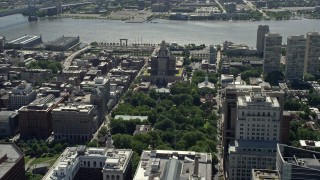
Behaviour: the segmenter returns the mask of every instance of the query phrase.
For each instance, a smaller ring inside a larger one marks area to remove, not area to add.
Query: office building
[[[4,49],[5,37],[1,36],[0,37],[0,53],[3,53],[4,51]]]
[[[14,136],[18,127],[19,123],[18,114],[14,111],[0,111],[0,137],[7,137]]]
[[[237,97],[237,110],[235,130],[235,141],[229,144],[228,153],[228,161],[227,166],[229,179],[250,179],[252,174],[252,169],[259,169],[276,168],[276,145],[280,138],[280,130],[282,110],[280,105],[276,97],[271,97],[261,92],[251,92],[250,94]]]
[[[53,126],[54,136],[56,140],[66,141],[79,142],[83,142],[91,140],[94,134],[97,130],[99,125],[98,122],[96,108],[94,105],[79,105],[69,103],[71,104],[60,104],[52,110],[52,114]]]
[[[268,25],[259,25],[257,31],[257,35],[256,48],[259,54],[262,54],[264,50],[265,36],[267,34],[270,32],[269,27]]]
[[[263,72],[264,74],[271,73],[274,71],[279,71],[280,69],[281,52],[282,48],[282,36],[279,34],[273,33],[269,33],[265,35],[264,53],[263,56]]]
[[[209,64],[215,64],[217,59],[217,50],[216,49],[212,44],[209,48]]]
[[[240,85],[236,84],[227,86],[221,93],[222,97],[222,111],[223,113],[222,118],[223,138],[223,154],[224,160],[223,167],[225,172],[228,172],[228,164],[230,164],[236,169],[237,165],[234,161],[233,157],[235,158],[242,156],[241,151],[248,154],[252,153],[253,149],[252,146],[249,151],[245,146],[250,146],[255,145],[255,149],[256,153],[259,153],[267,151],[269,157],[259,157],[261,158],[266,158],[261,161],[270,160],[275,156],[274,152],[276,145],[274,142],[262,143],[258,143],[262,140],[256,140],[257,137],[261,138],[262,137],[266,138],[266,134],[262,135],[259,132],[259,136],[256,131],[254,135],[255,140],[252,139],[253,142],[249,142],[242,139],[240,139],[240,130],[242,131],[243,138],[244,138],[244,129],[242,130],[237,128],[241,128],[238,119],[238,97],[249,96],[253,93],[263,94],[264,95],[271,99],[276,98],[279,104],[280,110],[282,113],[284,97],[284,92],[280,89],[276,87],[272,87],[267,83],[263,82],[258,85]],[[283,126],[282,122],[283,114],[280,112],[279,117],[280,125],[277,125],[277,129]],[[243,177],[249,177],[250,171],[247,169],[243,169]],[[255,158],[259,155],[255,154],[256,157],[249,156],[243,155],[243,159],[244,158],[249,158],[252,162],[258,160],[251,158]],[[287,137],[285,134],[290,131],[281,131],[279,135],[281,137]],[[253,133],[253,127],[246,130],[246,133]],[[234,155],[230,160],[229,155],[229,149]],[[255,128],[255,132],[257,129],[258,121],[256,121]],[[235,176],[241,172],[233,172]],[[262,129],[262,124],[258,124],[260,125],[259,131]],[[263,113],[261,109],[260,116],[263,116]],[[273,141],[273,133],[271,136],[271,141]],[[236,139],[236,134],[238,134],[239,139]],[[255,113],[259,113],[257,109]],[[263,167],[261,163],[259,167]],[[240,123],[244,126],[245,123]],[[247,137],[251,134],[246,134]],[[252,117],[248,117],[249,120]],[[261,121],[262,117],[259,117]],[[232,174],[232,168],[231,170],[231,176]],[[237,122],[239,125],[237,127]],[[231,162],[229,163],[229,159]],[[258,166],[254,167],[257,168]]]
[[[203,179],[207,180],[212,179],[212,155],[209,153],[202,153],[191,151],[184,151],[162,150],[143,150],[138,166],[133,179],[136,180],[162,179],[171,180],[176,180],[180,179],[187,180]]]
[[[308,179],[313,180],[320,179],[320,153],[318,152],[307,150],[286,145],[282,144],[277,144],[277,160],[276,162],[277,168],[276,168],[279,174],[281,180],[304,180]]]
[[[160,48],[155,50],[151,58],[151,75],[164,75],[162,76],[171,75],[175,75],[176,71],[176,58],[170,53],[169,49],[166,44],[165,41],[162,41]]]
[[[43,178],[43,180],[50,180],[54,179],[59,180],[67,180],[71,179],[82,180],[127,180],[132,179],[131,164],[132,156],[133,152],[129,149],[116,149],[112,146],[108,146],[112,144],[112,140],[109,136],[106,143],[106,147],[97,148],[93,148],[87,147],[82,145],[77,147],[67,147],[65,150]]]
[[[305,73],[316,74],[318,73],[319,60],[320,56],[320,32],[311,32],[307,33],[306,41],[306,45],[304,63],[304,71]]]
[[[28,83],[22,82],[22,83],[12,89],[11,93],[9,93],[9,109],[14,110],[16,110],[22,107],[23,106],[25,106],[32,102],[32,101],[36,99],[36,91],[34,90],[33,89],[30,83]]]
[[[18,38],[10,41],[7,44],[6,42],[6,47],[9,48],[17,49],[28,48],[36,46],[42,43],[42,38],[41,36],[31,35],[25,35],[23,36]]]
[[[304,71],[304,62],[305,54],[306,40],[303,35],[299,36],[289,36],[287,39],[286,59],[285,74],[286,79],[289,80],[301,80],[303,79]]]
[[[24,155],[16,145],[12,143],[0,143],[0,179],[3,180],[26,180],[25,174]]]
[[[222,102],[223,122],[224,120],[223,126],[224,130],[223,131],[223,139],[224,149],[226,150],[228,149],[228,145],[229,143],[234,141],[236,136],[236,132],[237,114],[238,114],[237,110],[238,97],[241,96],[247,96],[251,94],[249,93],[262,93],[267,95],[268,96],[277,98],[278,101],[281,109],[283,109],[284,96],[284,92],[281,89],[269,87],[271,86],[266,83],[263,83],[259,85],[229,85],[221,92],[222,94]],[[282,121],[283,115],[281,113],[280,118],[281,123]],[[285,133],[287,132],[283,132],[281,133]]]
[[[19,117],[19,124],[21,137],[26,138],[46,138],[50,136],[53,131],[52,119],[52,115],[51,113],[53,108],[54,108],[60,103],[64,101],[63,97],[55,98],[55,96],[51,94],[50,94],[45,97],[37,99],[28,105],[26,106],[21,107],[18,111]]]

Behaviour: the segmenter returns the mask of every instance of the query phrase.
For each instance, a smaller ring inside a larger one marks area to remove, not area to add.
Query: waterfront
[[[26,34],[42,35],[44,41],[49,41],[63,35],[68,36],[80,36],[81,41],[87,43],[95,41],[100,42],[119,42],[119,38],[129,38],[128,43],[155,43],[159,43],[163,39],[169,42],[176,42],[180,44],[187,44],[191,43],[200,44],[219,44],[227,40],[239,43],[243,43],[247,44],[251,47],[255,47],[256,36],[256,32],[258,25],[263,24],[269,25],[272,32],[282,33],[283,37],[283,41],[286,42],[286,37],[290,35],[304,35],[310,31],[320,31],[320,25],[319,20],[308,19],[284,21],[256,21],[252,22],[248,21],[184,21],[156,20],[159,23],[125,23],[122,21],[96,19],[75,19],[69,18],[43,19],[37,22],[28,22],[26,17],[19,14],[0,18],[0,35],[5,36],[9,40],[20,36]]]

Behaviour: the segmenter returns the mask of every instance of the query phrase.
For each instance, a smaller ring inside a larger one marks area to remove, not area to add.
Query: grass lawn
[[[174,76],[178,77],[181,77],[183,72],[183,68],[179,68],[179,70],[177,74]]]
[[[143,73],[144,76],[149,76],[151,74],[147,71],[149,70],[147,68]]]
[[[50,157],[46,156],[48,157],[44,157],[36,158],[35,161],[34,159],[30,165],[38,164],[47,162],[48,163],[49,163],[51,167],[59,157],[61,155],[59,154],[55,154],[54,156]]]
[[[25,156],[24,159],[25,164],[31,159],[30,156]]]

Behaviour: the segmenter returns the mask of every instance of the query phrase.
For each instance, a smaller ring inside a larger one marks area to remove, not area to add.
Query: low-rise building
[[[203,153],[191,151],[183,151],[161,150],[143,150],[135,175],[133,179],[136,180],[162,179],[175,179],[173,180],[182,179],[188,180],[197,179],[212,179],[212,157],[211,153]]]
[[[79,43],[80,41],[80,37],[68,37],[62,36],[52,41],[47,43],[46,45],[46,49],[54,51],[63,51],[67,50],[72,47]]]
[[[22,82],[21,84],[12,89],[11,93],[9,93],[9,108],[13,110],[15,110],[27,105],[36,99],[36,93],[33,89],[30,83],[28,83]]]
[[[41,36],[31,35],[25,35],[23,36],[18,38],[10,41],[5,45],[8,48],[19,49],[33,47],[42,43],[42,38]]]
[[[131,170],[131,161],[133,153],[131,149],[115,149],[112,144],[111,136],[109,136],[106,143],[107,147],[97,148],[90,148],[82,145],[77,147],[67,147],[65,150],[43,178],[43,180],[67,180],[71,179],[84,180],[123,180],[132,179]]]

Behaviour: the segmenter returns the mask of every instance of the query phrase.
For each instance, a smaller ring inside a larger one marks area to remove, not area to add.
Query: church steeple
[[[106,143],[106,148],[111,149],[113,149],[114,148],[113,141],[110,131],[108,131]]]

